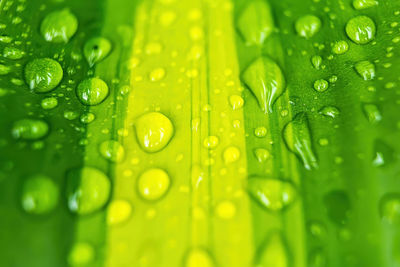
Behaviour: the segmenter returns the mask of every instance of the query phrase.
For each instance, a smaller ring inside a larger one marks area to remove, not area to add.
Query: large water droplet
[[[375,65],[372,63],[368,61],[362,61],[355,64],[355,69],[358,74],[365,80],[372,80],[375,76]]]
[[[69,9],[61,9],[63,10],[54,11],[50,13],[46,16],[42,22],[40,27],[40,31],[42,35],[47,41],[52,42],[59,43],[63,42],[67,43],[72,36],[76,33],[78,26],[78,21],[75,15],[71,13]]]
[[[108,140],[101,143],[99,147],[100,154],[106,159],[112,162],[121,162],[124,158],[125,152],[123,146],[117,141],[112,140]]]
[[[269,6],[268,2],[264,1],[257,0],[255,1],[250,1],[242,12],[237,23],[238,29],[245,41],[249,45],[262,45],[266,39],[270,36],[274,28],[274,22],[270,6]]]
[[[320,30],[321,26],[321,20],[317,17],[313,15],[305,15],[307,16],[300,17],[295,23],[295,28],[298,35],[303,37],[306,38],[310,38],[313,36]]]
[[[132,212],[132,207],[130,203],[128,201],[124,200],[113,200],[109,205],[107,209],[107,223],[110,225],[114,225],[122,223],[128,220]]]
[[[374,21],[370,18],[366,16],[358,16],[351,19],[350,19],[346,25],[346,32],[348,36],[351,40],[357,44],[364,44],[368,43],[374,39],[375,37],[376,31],[376,27]]]
[[[374,0],[353,0],[353,7],[358,10],[360,10],[372,7],[378,5],[378,1]]]
[[[61,81],[63,77],[63,70],[60,64],[56,61],[52,59],[48,58],[43,58],[39,59],[35,59],[29,62],[25,67],[25,80],[28,85],[30,89],[37,93],[45,93],[50,91],[57,87]]]
[[[107,39],[103,37],[94,37],[87,41],[84,46],[84,55],[90,66],[91,67],[105,58],[110,52],[112,47],[111,42]]]
[[[86,166],[84,167],[70,170],[67,175],[67,187],[66,191],[68,203],[69,211],[82,215],[92,213],[100,209],[105,205],[109,198],[111,189],[111,185],[108,177],[101,171],[95,168]]]
[[[14,60],[21,59],[25,54],[25,52],[17,48],[13,47],[5,47],[3,51],[3,57]]]
[[[43,175],[36,175],[31,177],[24,181],[22,190],[21,203],[23,208],[27,213],[36,214],[43,214],[51,212],[57,206],[59,197],[59,192],[58,188],[54,182],[50,178]]]
[[[87,105],[97,105],[101,103],[105,100],[108,95],[109,91],[107,84],[102,80],[98,78],[90,78],[85,80],[84,80],[78,85],[77,90],[77,95],[82,104]]]
[[[251,63],[244,72],[242,78],[243,80],[257,98],[260,107],[264,113],[272,112],[272,106],[276,100],[283,92],[285,88],[285,81],[284,76],[280,68],[272,59],[265,57],[260,57]]]
[[[164,170],[157,168],[153,168],[148,170],[141,174],[138,180],[138,192],[145,200],[154,201],[158,200],[164,196],[167,192],[170,186],[171,181],[169,176]]]
[[[342,225],[347,223],[348,217],[350,210],[350,200],[346,192],[340,190],[336,190],[328,193],[324,196],[324,203],[326,207],[329,218],[335,223]]]
[[[311,136],[306,113],[302,112],[295,116],[293,120],[286,125],[283,130],[283,137],[287,146],[289,150],[296,154],[302,161],[305,168],[309,170],[313,168],[318,168],[318,164],[317,159],[314,153],[312,146]]]
[[[206,250],[199,248],[194,248],[196,249],[191,249],[187,255],[185,263],[185,267],[213,267],[214,265],[214,261]]]
[[[137,119],[135,124],[136,134],[138,141],[142,149],[147,152],[157,152],[163,149],[170,141],[174,133],[174,127],[170,119],[161,113],[157,112],[152,112],[144,114]]]
[[[400,223],[400,193],[387,193],[380,199],[379,208],[380,215],[382,219],[387,221],[387,222],[395,224]]]
[[[32,140],[39,139],[43,137],[48,134],[49,128],[48,123],[42,120],[30,119],[22,119],[17,121],[13,124],[12,131],[12,136],[17,139],[21,139]]]
[[[293,203],[297,195],[296,190],[294,186],[291,182],[287,181],[256,176],[249,178],[247,188],[251,196],[260,204],[269,210],[274,211],[279,211],[287,207]]]
[[[272,232],[268,238],[259,251],[260,251],[256,258],[256,262],[255,266],[258,267],[289,267],[289,252],[286,244],[280,232]]]

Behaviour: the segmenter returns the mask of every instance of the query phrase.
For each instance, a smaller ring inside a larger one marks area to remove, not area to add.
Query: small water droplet
[[[307,170],[311,170],[313,168],[318,168],[318,163],[312,147],[311,135],[309,127],[306,113],[302,112],[294,117],[292,121],[287,124],[286,125],[283,130],[283,138],[289,150],[296,154],[302,161],[304,166]]]
[[[240,155],[240,151],[237,147],[233,146],[229,146],[231,147],[226,148],[223,153],[223,157],[225,164],[227,164],[235,162],[239,159]]]
[[[346,32],[348,36],[351,40],[357,44],[364,44],[368,43],[374,39],[375,37],[376,31],[376,27],[374,21],[370,18],[366,16],[358,16],[351,19],[350,19],[346,25]]]
[[[318,70],[321,68],[322,61],[322,57],[317,55],[315,55],[311,58],[311,62],[314,68]]]
[[[231,95],[229,98],[230,105],[231,105],[233,110],[236,110],[242,108],[244,104],[244,102],[243,98],[239,95]]]
[[[392,224],[396,224],[400,223],[400,193],[386,193],[380,200],[379,206],[379,210],[381,218],[386,221]]]
[[[42,58],[38,59],[35,59],[29,62],[25,67],[25,80],[28,85],[30,89],[36,93],[45,93],[50,91],[57,87],[61,81],[63,77],[63,70],[60,64],[56,61],[52,59],[48,58]]]
[[[271,211],[280,211],[286,208],[293,203],[295,199],[297,194],[296,190],[294,186],[291,182],[287,181],[256,176],[249,178],[247,188],[251,196],[260,204],[264,207]]]
[[[95,251],[93,247],[93,246],[88,243],[84,242],[79,242],[74,244],[69,253],[68,258],[68,262],[70,266],[76,267],[81,266],[87,266],[87,264],[89,264],[94,260],[95,256]]]
[[[138,191],[141,196],[146,200],[150,201],[154,201],[158,200],[164,196],[167,192],[170,186],[171,181],[169,176],[164,170],[157,168],[153,168],[148,170],[141,174],[138,180]]]
[[[265,162],[270,156],[270,152],[267,149],[261,148],[258,148],[254,149],[254,154],[259,163]]]
[[[157,152],[163,149],[170,141],[174,133],[174,127],[170,119],[163,114],[158,112],[151,112],[143,115],[139,117],[136,121],[135,126],[137,139],[142,149],[147,152]]]
[[[14,60],[21,59],[25,54],[25,52],[17,48],[13,47],[5,47],[3,51],[3,57]]]
[[[295,28],[298,35],[305,38],[310,38],[316,34],[320,30],[321,26],[321,20],[317,17],[313,15],[305,15],[307,16],[300,17],[295,23]]]
[[[129,202],[125,200],[120,199],[118,200],[113,200],[109,205],[107,209],[107,223],[110,225],[114,225],[122,223],[127,221],[129,218],[132,212],[132,206]]]
[[[208,136],[208,137],[204,139],[203,143],[204,147],[211,149],[213,149],[217,147],[219,143],[219,138],[216,136]]]
[[[82,104],[91,106],[93,105],[97,105],[101,103],[105,100],[108,95],[109,91],[109,89],[106,83],[102,80],[98,78],[90,78],[80,82],[76,90],[77,90],[77,94],[78,98]]]
[[[368,61],[362,61],[355,64],[355,69],[358,74],[365,80],[370,80],[374,79],[375,75],[375,65],[372,63]]]
[[[106,159],[112,162],[120,162],[124,159],[125,153],[125,151],[122,145],[117,141],[112,140],[108,140],[103,142],[102,142],[99,147],[99,151],[101,155],[102,156]]]
[[[89,124],[90,123],[95,119],[95,115],[93,113],[87,112],[88,113],[83,113],[80,117],[80,121],[85,124]]]
[[[76,33],[78,26],[78,21],[75,15],[71,13],[68,8],[60,10],[54,11],[48,14],[43,20],[40,27],[40,31],[45,40],[49,42],[62,43],[62,42],[67,43],[72,36]]]
[[[314,89],[319,92],[323,92],[327,90],[329,88],[329,84],[328,81],[327,81],[323,79],[319,79],[315,81],[313,87],[314,85]]]
[[[267,129],[263,126],[262,126],[255,128],[254,132],[255,136],[260,137],[260,138],[265,137],[267,133]]]
[[[382,116],[378,108],[375,104],[364,104],[362,105],[364,113],[368,121],[373,124],[380,122],[382,120]]]
[[[332,47],[332,51],[333,53],[338,55],[343,54],[347,52],[349,48],[349,46],[347,42],[343,40],[340,40],[335,42]]]
[[[321,114],[325,116],[332,117],[330,118],[335,118],[340,115],[340,113],[339,109],[333,106],[325,106],[327,107],[323,107],[319,112]]]
[[[205,250],[201,248],[196,248],[190,250],[186,258],[185,265],[185,267],[213,267],[215,266],[214,261],[211,257],[209,253]]]
[[[65,113],[63,114],[65,119],[69,120],[73,120],[77,118],[78,118],[79,114],[78,112],[71,110],[67,110],[63,112]]]
[[[230,201],[221,201],[216,207],[216,208],[215,212],[218,217],[222,219],[231,219],[235,216],[236,212],[236,206]]]
[[[109,178],[102,172],[95,168],[86,166],[84,167],[70,170],[67,174],[67,180],[66,193],[69,210],[80,215],[89,214],[99,210],[106,204],[109,198],[111,190],[111,184]]]
[[[372,165],[377,167],[381,167],[388,164],[392,163],[395,159],[395,153],[393,149],[387,144],[384,142],[380,140],[376,140],[374,146],[374,156],[372,161]]]
[[[84,48],[84,55],[90,67],[107,57],[110,52],[112,47],[111,42],[107,39],[103,37],[95,37],[90,39],[85,43]]]
[[[164,68],[156,68],[150,72],[149,77],[151,81],[156,82],[162,80],[165,76],[166,73]]]
[[[58,101],[56,97],[48,97],[43,99],[42,99],[41,103],[41,107],[46,110],[54,109],[58,105]]]
[[[12,131],[12,136],[16,139],[20,139],[33,140],[42,138],[47,135],[49,131],[49,128],[48,123],[42,120],[32,119],[22,119],[17,121],[13,124]]]
[[[0,64],[0,75],[6,75],[10,73],[11,71],[11,67],[7,66],[3,64]]]

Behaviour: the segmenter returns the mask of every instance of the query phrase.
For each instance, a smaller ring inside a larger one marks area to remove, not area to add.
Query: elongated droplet
[[[21,59],[25,54],[25,52],[17,48],[13,47],[5,47],[3,51],[3,57],[14,60]]]
[[[101,171],[95,168],[86,166],[86,167],[79,168],[70,170],[67,175],[67,183],[66,192],[68,204],[70,211],[82,215],[92,213],[102,208],[107,202],[109,198],[111,190],[111,184],[109,178]]]
[[[138,191],[141,196],[146,200],[150,201],[154,201],[158,200],[164,196],[167,192],[170,186],[171,181],[169,176],[164,170],[157,168],[153,168],[148,170],[141,174],[138,180]]]
[[[239,18],[238,23],[238,29],[245,41],[249,45],[262,45],[266,39],[270,36],[274,28],[274,22],[272,14],[271,9],[267,1],[255,0],[257,1],[250,1],[242,12]]]
[[[58,102],[57,98],[53,97],[50,97],[42,99],[41,103],[41,107],[46,110],[49,110],[54,108],[57,107],[58,103]]]
[[[49,128],[48,123],[42,120],[30,119],[22,119],[15,122],[12,128],[12,136],[16,139],[18,139],[33,140],[42,138],[48,134]]]
[[[253,93],[257,99],[260,107],[264,113],[272,112],[272,107],[277,98],[282,94],[285,88],[285,81],[284,76],[280,68],[274,61],[267,57],[260,57],[251,63],[244,72],[242,78],[243,80]]]
[[[101,103],[107,98],[109,91],[109,89],[106,83],[102,80],[98,78],[90,78],[80,82],[76,90],[77,90],[77,95],[82,104],[91,106],[93,105],[97,105]]]
[[[321,114],[325,116],[332,117],[330,118],[335,118],[340,115],[340,113],[339,109],[333,106],[325,106],[327,107],[323,107],[319,112]]]
[[[272,232],[266,241],[261,248],[259,254],[256,258],[256,262],[255,266],[258,267],[289,267],[289,252],[286,244],[283,239],[281,232]]]
[[[42,58],[40,59],[35,59],[29,62],[25,67],[25,80],[31,90],[36,93],[45,93],[50,91],[57,87],[61,81],[63,77],[63,70],[60,64],[56,61],[52,59],[48,58]]]
[[[287,146],[289,150],[296,154],[302,161],[304,166],[307,170],[311,170],[313,168],[318,168],[318,164],[317,159],[314,153],[312,146],[311,136],[306,113],[303,112],[296,115],[292,121],[287,124],[284,128],[283,133],[283,137]]]
[[[187,255],[185,263],[185,267],[211,267],[215,266],[213,260],[210,255],[206,250],[199,248],[194,248],[196,249],[191,249]]]
[[[139,117],[136,121],[135,126],[137,139],[142,149],[147,152],[157,152],[163,149],[170,141],[173,136],[174,132],[174,127],[170,119],[163,114],[158,112],[151,112],[143,115]]]
[[[381,218],[386,221],[392,224],[396,224],[400,223],[400,193],[387,193],[381,198],[379,206],[379,210]]]
[[[62,42],[67,43],[72,36],[76,33],[78,26],[78,21],[75,15],[71,13],[68,8],[60,10],[51,12],[46,16],[42,22],[40,27],[40,31],[45,40],[49,42],[60,43]]]
[[[360,10],[376,6],[377,4],[378,6],[378,1],[374,0],[353,0],[353,6],[356,10]]]
[[[316,55],[311,58],[311,62],[314,68],[318,70],[320,69],[322,62],[322,57],[320,56]]]
[[[369,122],[373,124],[380,122],[382,120],[382,116],[378,108],[375,104],[363,104],[363,110],[366,117]]]
[[[355,68],[356,72],[365,80],[372,80],[375,76],[375,65],[372,63],[368,61],[363,61],[356,63]]]
[[[50,212],[55,209],[58,203],[59,197],[59,190],[55,183],[48,177],[41,175],[36,175],[31,177],[24,181],[22,190],[21,203],[23,208],[27,213],[36,214],[45,214]]]
[[[279,211],[287,207],[293,203],[296,197],[297,193],[296,189],[291,182],[263,177],[254,176],[254,177],[249,178],[247,188],[250,195],[260,204],[264,207],[271,211]]]
[[[372,162],[373,166],[379,167],[392,163],[395,159],[395,153],[393,149],[388,145],[384,142],[380,140],[376,140],[374,146],[374,156]]]
[[[300,17],[295,23],[295,28],[298,35],[305,38],[310,38],[316,34],[320,29],[322,24],[320,19],[317,17],[313,15],[305,15],[307,16]]]
[[[350,210],[350,200],[346,192],[339,190],[335,190],[328,193],[324,196],[324,203],[326,207],[329,218],[335,223],[340,224],[338,225],[343,225],[347,223],[348,217]]]
[[[346,32],[348,36],[351,40],[357,44],[366,44],[373,40],[375,37],[376,31],[376,27],[374,21],[370,18],[366,16],[358,16],[349,20],[347,24],[346,25]]]
[[[86,42],[84,48],[84,55],[90,67],[104,59],[110,52],[112,47],[111,42],[107,39],[103,37],[94,37]]]

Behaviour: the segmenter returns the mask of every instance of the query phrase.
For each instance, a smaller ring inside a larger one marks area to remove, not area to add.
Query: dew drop
[[[45,40],[49,42],[60,43],[67,43],[72,36],[76,33],[78,26],[78,21],[75,15],[71,13],[69,9],[61,9],[63,10],[54,11],[48,14],[43,20],[40,27],[40,31]]]
[[[67,180],[66,193],[69,210],[74,213],[81,215],[89,214],[99,210],[105,206],[109,198],[111,190],[111,186],[109,178],[102,172],[95,168],[86,166],[84,167],[70,170],[67,174]]]
[[[214,261],[206,250],[200,248],[196,248],[190,250],[186,258],[185,265],[185,267],[213,267],[215,266]]]
[[[95,37],[90,39],[85,43],[84,48],[84,55],[90,67],[107,57],[110,52],[112,48],[111,42],[107,39],[103,37]]]
[[[135,126],[137,139],[142,149],[147,152],[157,152],[163,149],[170,141],[173,136],[174,132],[174,127],[170,119],[163,114],[158,112],[151,112],[143,115],[139,117],[136,121]]]
[[[237,147],[233,146],[229,146],[231,147],[226,148],[223,153],[223,157],[225,164],[227,164],[235,162],[239,159],[240,155],[240,151]]]
[[[164,68],[156,68],[150,72],[149,77],[152,82],[156,82],[162,80],[165,76],[166,73]]]
[[[167,192],[170,186],[171,181],[169,176],[164,170],[157,168],[153,168],[148,170],[141,174],[138,180],[138,191],[142,198],[149,201],[155,201],[161,199]]]
[[[116,225],[127,221],[129,218],[132,212],[132,206],[129,202],[125,200],[120,199],[118,200],[113,200],[109,205],[107,209],[107,223],[110,225]]]
[[[318,163],[312,147],[311,135],[309,127],[306,113],[302,112],[295,116],[293,120],[286,125],[283,130],[283,138],[289,150],[296,154],[302,161],[304,166],[307,170],[311,170],[313,168],[318,168]]]
[[[343,40],[340,40],[335,42],[332,47],[332,52],[335,54],[339,55],[343,54],[347,52],[349,48],[349,46],[347,42]]]
[[[376,6],[377,4],[378,6],[378,1],[374,0],[353,0],[353,6],[356,10],[360,10]]]
[[[6,75],[10,73],[11,72],[11,68],[10,67],[3,64],[0,64],[0,75]]]
[[[381,218],[386,221],[392,224],[396,224],[400,223],[400,193],[386,193],[380,200],[379,206],[379,210]]]
[[[323,79],[319,79],[315,81],[313,87],[314,85],[314,89],[319,92],[323,92],[327,90],[329,88],[329,84],[328,81],[327,81]]]
[[[12,131],[12,136],[16,139],[34,140],[42,138],[47,135],[49,131],[49,127],[46,121],[35,119],[22,119],[17,121],[13,124]]]
[[[218,217],[222,219],[231,219],[235,216],[236,212],[236,206],[230,201],[221,201],[216,207],[215,212]]]
[[[249,178],[247,188],[250,195],[260,204],[267,209],[271,211],[280,211],[286,208],[291,205],[294,201],[296,197],[297,193],[295,187],[291,182],[287,181],[256,176]]]
[[[326,106],[322,108],[319,112],[321,114],[325,116],[332,117],[330,118],[335,118],[340,115],[340,113],[339,109],[333,106]]]
[[[93,105],[97,105],[101,103],[105,100],[108,95],[109,91],[109,89],[106,83],[102,80],[98,78],[90,78],[80,82],[76,90],[78,98],[82,104],[91,106]]]
[[[254,132],[255,136],[259,137],[260,138],[265,137],[267,133],[267,129],[263,126],[262,126],[255,128]]]
[[[17,48],[13,47],[5,47],[3,51],[3,57],[13,60],[17,60],[22,58],[25,54],[25,52]]]
[[[53,97],[48,97],[43,99],[42,99],[41,103],[41,107],[46,110],[54,109],[56,106],[57,108],[58,102],[57,98]]]
[[[69,253],[68,258],[68,262],[70,266],[78,267],[79,266],[87,266],[87,264],[89,264],[94,261],[95,255],[95,250],[91,244],[84,242],[79,242],[74,244]]]
[[[370,80],[374,79],[375,75],[375,65],[369,61],[361,61],[355,64],[355,69],[358,74],[365,80]]]
[[[375,37],[376,31],[376,27],[374,21],[370,18],[366,16],[358,16],[349,20],[347,24],[346,25],[346,32],[348,36],[351,40],[357,44],[366,44],[373,40]]]
[[[88,124],[95,120],[95,115],[93,113],[87,112],[88,113],[83,113],[80,117],[80,119],[81,123]]]
[[[123,146],[118,142],[113,140],[109,140],[102,142],[99,147],[99,151],[102,157],[112,162],[120,162],[124,159],[125,153]]]
[[[387,144],[381,140],[376,140],[374,144],[374,156],[372,160],[372,165],[376,167],[382,167],[395,161],[395,153],[393,149]]]
[[[316,55],[311,58],[311,62],[314,68],[318,70],[321,68],[322,61],[322,57],[317,55]]]
[[[23,185],[21,199],[21,203],[23,208],[25,212],[32,214],[45,214],[50,212],[55,209],[58,203],[59,197],[59,190],[57,186],[50,178],[43,175],[36,175],[25,180]]]
[[[50,91],[57,87],[61,81],[63,77],[63,70],[60,64],[56,61],[52,59],[48,58],[41,58],[39,59],[35,59],[29,62],[25,67],[25,80],[31,90],[36,93],[45,93]]]
[[[239,95],[232,95],[229,97],[229,101],[231,106],[233,110],[236,110],[242,108],[244,104],[244,99]]]
[[[305,15],[307,16],[300,17],[295,23],[295,28],[298,35],[305,38],[310,38],[316,34],[320,30],[321,26],[321,20],[317,17],[313,15]]]
[[[254,149],[254,154],[259,163],[265,162],[270,156],[270,152],[267,149],[261,148],[258,148]]]
[[[382,120],[382,116],[378,108],[375,104],[363,104],[363,108],[364,114],[369,122],[373,124],[375,124],[381,121]]]

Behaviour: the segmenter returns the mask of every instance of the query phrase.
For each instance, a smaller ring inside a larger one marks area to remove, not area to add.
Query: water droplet
[[[396,224],[400,223],[400,193],[387,193],[380,199],[379,208],[380,215],[382,219],[392,224]]]
[[[70,266],[86,266],[94,260],[95,256],[95,251],[93,247],[93,246],[88,243],[82,242],[78,242],[80,243],[75,243],[71,249],[68,256],[68,262]]]
[[[17,48],[13,47],[5,47],[3,51],[3,57],[14,60],[21,59],[25,54],[25,52]]]
[[[392,163],[395,159],[395,154],[393,149],[388,145],[384,142],[380,140],[376,140],[374,146],[374,156],[372,161],[372,165],[377,167],[381,167],[387,164],[388,164]]]
[[[289,254],[287,246],[283,238],[281,233],[274,231],[270,235],[259,251],[260,251],[256,258],[256,262],[255,267],[289,267],[290,263],[289,262]]]
[[[137,119],[135,124],[136,134],[138,141],[142,149],[147,152],[157,152],[163,149],[170,141],[174,133],[174,127],[170,119],[161,113],[157,112],[152,112],[144,114]]]
[[[107,223],[110,225],[114,225],[122,223],[127,221],[129,218],[132,212],[132,207],[130,203],[128,201],[124,200],[113,200],[109,205],[107,211]]]
[[[21,203],[23,208],[27,213],[34,214],[45,214],[50,212],[55,209],[58,203],[59,197],[59,190],[57,186],[50,178],[43,175],[36,175],[25,180],[23,186],[22,190]]]
[[[265,162],[270,156],[270,152],[267,149],[261,148],[258,148],[254,149],[254,154],[259,163]]]
[[[11,68],[10,67],[3,64],[0,64],[0,75],[6,75],[10,73],[11,72]]]
[[[84,46],[84,55],[90,67],[104,59],[106,57],[107,57],[110,52],[112,47],[111,42],[107,39],[103,37],[94,37],[87,41]]]
[[[309,260],[309,267],[326,267],[327,265],[327,257],[325,253],[322,249],[319,248],[314,250],[310,253]]]
[[[95,119],[95,115],[93,113],[87,112],[88,113],[83,113],[80,117],[80,121],[85,124],[89,124],[90,123]]]
[[[211,149],[216,148],[219,143],[219,138],[216,136],[207,136],[209,137],[205,138],[203,143],[204,147]]]
[[[314,89],[319,92],[323,92],[327,90],[329,86],[328,81],[327,81],[323,79],[319,79],[314,82]]]
[[[325,106],[327,107],[323,107],[319,112],[321,114],[325,116],[331,117],[332,118],[336,118],[340,113],[339,109],[333,106]]]
[[[230,201],[221,201],[217,206],[215,211],[217,216],[222,219],[231,219],[235,216],[236,212],[236,206]]]
[[[313,168],[318,168],[318,164],[317,159],[314,153],[312,146],[311,136],[306,113],[302,112],[295,116],[293,120],[286,125],[283,131],[283,138],[289,150],[296,154],[302,161],[304,166],[307,170],[311,170]]]
[[[324,199],[324,203],[326,207],[329,218],[335,223],[342,225],[347,223],[349,213],[350,209],[350,200],[346,192],[339,190],[335,190],[326,194],[323,199]]]
[[[375,37],[376,31],[376,27],[374,21],[370,18],[366,16],[358,16],[351,19],[350,19],[346,25],[346,32],[348,36],[351,40],[357,44],[364,44],[368,43],[374,39]]]
[[[42,120],[30,119],[22,119],[17,121],[13,124],[12,131],[12,136],[16,139],[21,139],[32,140],[39,139],[47,135],[49,128],[48,123]]]
[[[236,110],[242,108],[244,104],[244,101],[242,97],[238,95],[232,95],[229,97],[229,101],[231,105],[233,110]]]
[[[57,98],[53,97],[48,97],[43,99],[42,99],[41,103],[41,107],[46,110],[54,109],[56,106],[57,108],[58,102]]]
[[[146,54],[150,55],[157,54],[161,53],[161,52],[163,48],[163,47],[160,43],[156,42],[151,42],[153,43],[148,43],[145,48],[145,50]]]
[[[343,40],[340,40],[335,42],[332,47],[332,51],[333,53],[338,55],[343,54],[347,52],[349,48],[349,46],[347,42]]]
[[[211,267],[215,266],[214,261],[206,250],[200,248],[196,248],[190,250],[186,258],[186,260],[185,267]]]
[[[244,39],[247,45],[262,45],[264,42],[270,35],[273,31],[274,27],[274,22],[271,10],[269,4],[265,1],[256,0],[256,1],[250,1],[240,15],[237,25],[238,29],[240,33]]]
[[[251,196],[261,205],[269,210],[274,211],[280,211],[286,208],[293,203],[297,195],[296,190],[294,186],[291,182],[287,181],[256,176],[249,178],[247,188]]]
[[[171,25],[175,20],[176,18],[176,14],[174,12],[170,11],[164,11],[159,17],[159,22],[162,26],[167,27]]]
[[[71,13],[69,9],[61,9],[63,10],[54,11],[50,13],[46,16],[42,22],[40,27],[40,31],[45,40],[51,42],[60,43],[62,42],[67,43],[72,36],[76,33],[78,26],[78,21],[75,15]]]
[[[267,133],[267,129],[263,126],[262,126],[255,128],[254,132],[255,136],[260,137],[260,138],[265,137]]]
[[[369,122],[373,124],[380,122],[382,120],[382,116],[378,108],[375,104],[363,104],[363,110],[366,117]]]
[[[146,200],[150,201],[154,201],[158,200],[164,196],[167,192],[170,186],[171,181],[169,176],[164,170],[157,168],[153,168],[148,170],[141,174],[138,180],[138,191],[141,196]]]
[[[309,223],[309,230],[311,235],[316,238],[321,238],[326,235],[326,231],[327,231],[325,226],[321,223],[316,221],[313,221]]]
[[[89,78],[80,82],[77,88],[77,95],[82,104],[87,105],[97,105],[101,103],[105,100],[108,95],[109,91],[109,89],[106,83],[102,80],[98,78]]]
[[[52,59],[48,58],[43,58],[39,59],[35,59],[29,62],[25,67],[25,80],[28,85],[30,89],[37,93],[45,93],[50,91],[57,87],[61,81],[63,77],[63,70],[60,64],[56,61]]]
[[[253,93],[257,99],[260,107],[264,113],[272,112],[272,106],[276,100],[283,92],[285,88],[285,80],[282,72],[279,66],[272,60],[266,57],[260,57],[251,63],[244,72],[242,76],[243,80]]]
[[[101,143],[99,147],[99,151],[102,156],[106,159],[112,162],[121,162],[124,158],[125,152],[123,146],[118,142],[113,140],[109,140]]]
[[[164,68],[157,68],[153,70],[152,70],[149,75],[150,80],[154,82],[160,81],[161,80],[165,77],[165,73],[166,73]]]
[[[319,70],[321,67],[322,61],[322,57],[317,55],[315,55],[311,58],[311,62],[315,69]]]
[[[67,175],[67,186],[66,192],[69,210],[74,213],[82,215],[92,213],[102,208],[107,202],[109,198],[111,190],[111,186],[109,178],[102,172],[95,168],[86,166],[84,167],[70,170]]]
[[[356,72],[365,80],[372,80],[375,76],[375,65],[372,63],[368,61],[363,61],[356,63],[355,68]]]
[[[353,0],[353,6],[356,10],[360,10],[372,7],[378,5],[378,2],[375,0]]]
[[[310,38],[313,36],[320,30],[321,26],[321,20],[317,17],[313,15],[307,15],[302,17],[301,17],[297,20],[295,24],[295,28],[296,30],[298,35],[305,38]]]
[[[79,115],[79,113],[75,111],[69,110],[63,112],[65,113],[63,114],[65,119],[69,120],[73,120],[77,118]]]
[[[227,164],[235,162],[239,159],[240,155],[240,151],[237,147],[233,146],[229,146],[231,147],[226,148],[223,153],[223,157],[225,164]]]

